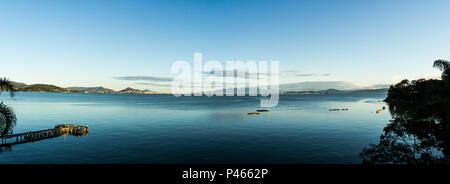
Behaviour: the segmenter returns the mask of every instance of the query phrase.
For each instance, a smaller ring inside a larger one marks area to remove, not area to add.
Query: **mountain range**
[[[388,89],[389,85],[377,85],[369,87],[362,87],[354,85],[351,83],[340,81],[318,81],[316,82],[304,82],[285,84],[281,84],[279,87],[281,94],[293,95],[310,94],[386,94]],[[34,92],[52,92],[75,93],[116,93],[139,94],[156,94],[157,92],[148,89],[142,90],[129,87],[119,91],[117,91],[99,86],[100,87],[69,87],[65,88],[53,85],[47,84],[33,84],[29,85],[24,83],[16,82],[12,82],[15,87],[17,91]],[[248,92],[250,88],[246,88],[246,95]],[[222,91],[225,92],[225,89]]]
[[[12,82],[15,87],[17,91],[32,92],[53,92],[74,93],[122,93],[143,94],[153,94],[157,92],[155,92],[147,89],[145,90],[141,90],[128,87],[128,88],[118,91],[114,91],[114,90],[102,87],[73,87],[63,88],[58,86],[47,84],[34,84],[28,85],[24,83],[16,82]]]
[[[388,90],[388,88],[380,88],[378,89],[365,89],[349,90],[345,90],[331,89],[316,91],[290,91],[284,92],[281,94],[290,95],[297,95],[316,94],[387,94]]]

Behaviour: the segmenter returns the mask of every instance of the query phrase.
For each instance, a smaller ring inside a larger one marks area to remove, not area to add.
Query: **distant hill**
[[[147,89],[145,90],[134,89],[134,88],[129,87],[124,89],[118,92],[121,93],[128,93],[143,94],[151,94],[155,92],[152,91]]]
[[[34,84],[32,85],[28,85],[24,88],[19,88],[19,91],[36,92],[72,92],[68,89],[62,88],[54,85],[42,84]]]
[[[292,91],[284,92],[283,94],[289,95],[316,94],[387,94],[388,88],[382,88],[380,89],[369,89],[351,90],[344,90],[330,89],[318,91]]]
[[[15,82],[11,81],[11,82],[16,88],[17,89],[22,89],[27,87],[30,86],[24,83]]]
[[[285,92],[300,91],[319,91],[331,89],[342,90],[358,89],[360,86],[355,85],[351,83],[343,81],[312,81],[308,82],[300,82],[294,83],[280,84],[279,87],[281,93]]]
[[[310,94],[387,94],[388,88],[370,89],[357,89],[349,90],[344,88],[355,87],[349,83],[341,82],[304,82],[302,83],[297,83],[289,85],[290,88],[286,88],[286,86],[280,85],[280,88],[285,86],[284,90],[280,89],[281,94],[293,95]],[[143,94],[156,94],[156,92],[148,89],[142,90],[129,87],[126,88],[117,92],[117,91],[99,86],[100,87],[73,87],[63,88],[58,86],[47,84],[36,84],[28,85],[24,83],[16,82],[12,82],[18,91],[35,92],[55,92],[78,93],[120,93]],[[332,87],[338,87],[338,89],[335,88],[319,90],[314,90],[314,88],[324,85],[329,85]],[[246,94],[247,94],[250,88],[245,88]],[[299,89],[308,89],[306,90],[297,90]],[[222,91],[225,92],[225,89]],[[291,89],[293,90],[286,90]]]
[[[387,94],[388,90],[388,88],[380,88],[378,89],[367,89],[357,90],[351,91],[351,93],[356,94]]]
[[[112,93],[116,92],[114,90],[102,87],[68,87],[67,89],[71,90],[72,91],[88,92],[99,93]]]
[[[157,93],[153,91],[148,89],[142,90],[130,88],[130,87],[117,92],[111,89],[105,88],[100,86],[98,87],[71,87],[65,88],[49,84],[34,84],[28,85],[24,83],[16,82],[12,81],[12,83],[17,91],[32,92],[54,92],[75,93],[125,93],[146,94],[153,94]]]

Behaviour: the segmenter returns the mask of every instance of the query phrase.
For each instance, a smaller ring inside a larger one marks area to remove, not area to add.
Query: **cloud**
[[[223,77],[224,75],[226,76],[228,72],[229,72],[233,73],[233,77],[237,78],[241,76],[238,76],[237,73],[238,71],[243,73],[244,75],[245,76],[240,78],[246,78],[248,79],[251,78],[255,79],[259,76],[257,75],[265,75],[270,76],[271,74],[271,72],[260,72],[254,73],[256,72],[250,72],[239,70],[224,70],[220,71],[220,70],[218,71],[206,72],[202,72],[202,74],[210,75],[214,76]],[[219,74],[223,73],[222,74],[222,75]]]
[[[142,85],[157,86],[165,87],[169,87],[172,85],[167,84],[163,84],[148,82],[142,82],[140,83],[136,83],[134,84]]]
[[[290,73],[294,75],[295,76],[299,77],[303,77],[320,76],[331,76],[331,73],[303,73],[299,70],[295,69],[288,69],[290,70],[285,70],[282,72],[286,73]]]
[[[295,69],[291,69],[289,70],[284,70],[284,72],[289,73],[299,73],[302,71]]]
[[[145,76],[123,76],[121,77],[115,77],[113,78],[119,80],[136,81],[146,81],[163,82],[170,82],[174,79],[173,78],[167,77],[163,77]]]
[[[318,76],[331,76],[331,74],[329,73],[322,74],[310,73],[307,73],[303,74],[297,74],[294,76],[303,77]]]

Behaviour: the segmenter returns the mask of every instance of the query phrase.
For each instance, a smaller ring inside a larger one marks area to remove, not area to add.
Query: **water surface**
[[[52,128],[57,124],[65,121],[88,125],[91,130],[88,136],[78,137],[71,136],[60,137],[14,146],[10,149],[3,149],[0,153],[0,163],[313,163],[362,163],[358,155],[364,147],[377,142],[391,116],[388,110],[376,115],[375,111],[387,105],[381,101],[387,95],[281,95],[278,107],[269,108],[270,112],[255,116],[249,116],[246,112],[254,112],[259,105],[259,97],[175,97],[170,95],[102,94],[29,93],[18,93],[14,100],[8,99],[5,93],[0,98],[15,110],[18,120],[13,133]],[[348,111],[329,112],[330,108],[348,108]]]

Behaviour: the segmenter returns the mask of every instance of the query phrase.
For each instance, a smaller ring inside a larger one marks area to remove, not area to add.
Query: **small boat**
[[[257,110],[257,112],[269,112],[269,110]]]
[[[382,112],[381,108],[380,110],[377,110],[376,113],[378,114]]]
[[[259,115],[261,113],[257,112],[252,112],[248,113],[248,115]]]

